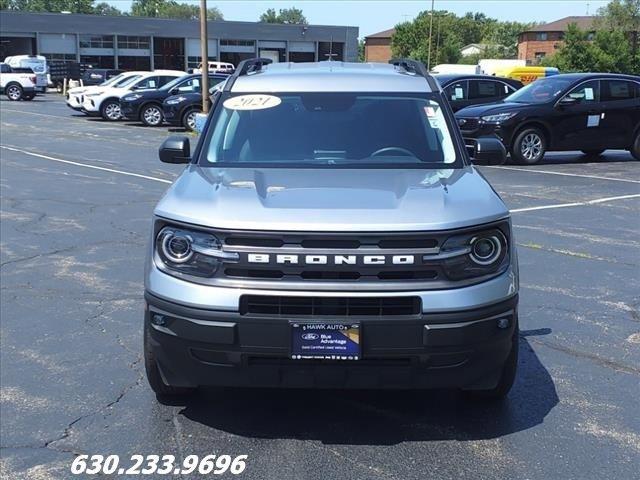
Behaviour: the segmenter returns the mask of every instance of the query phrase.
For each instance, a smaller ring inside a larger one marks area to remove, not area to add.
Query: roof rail
[[[270,64],[274,61],[268,58],[253,58],[251,59],[247,59],[240,62],[237,68],[225,84],[224,91],[230,91],[237,78],[241,76],[246,75],[253,72],[257,72],[261,70],[263,66]]]
[[[413,59],[403,58],[398,58],[396,59],[391,59],[388,63],[395,66],[403,68],[405,71],[410,72],[425,78],[431,88],[437,91],[440,87],[437,83],[429,73],[425,65],[421,62]]]

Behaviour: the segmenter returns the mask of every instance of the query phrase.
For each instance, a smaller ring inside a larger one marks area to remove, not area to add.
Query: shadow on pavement
[[[454,391],[360,391],[326,390],[216,389],[204,391],[187,403],[180,413],[190,420],[237,435],[252,438],[266,438],[316,440],[329,444],[390,445],[408,441],[493,439],[539,425],[558,402],[555,386],[550,375],[526,340],[526,336],[549,334],[549,328],[521,333],[518,378],[507,400],[493,404],[471,399]]]

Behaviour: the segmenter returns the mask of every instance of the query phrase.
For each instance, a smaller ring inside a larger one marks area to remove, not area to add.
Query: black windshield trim
[[[389,92],[349,91],[347,92],[316,92],[329,94],[340,93],[354,95],[379,96],[415,97],[438,102],[442,107],[447,128],[451,137],[455,154],[455,161],[451,163],[433,162],[383,164],[379,163],[364,163],[360,165],[356,163],[342,164],[329,164],[325,165],[316,163],[272,162],[209,162],[207,157],[216,119],[222,109],[225,100],[235,96],[250,94],[252,92],[220,92],[214,107],[209,116],[195,152],[193,163],[206,168],[277,168],[300,169],[421,169],[429,170],[438,169],[459,169],[467,167],[470,162],[456,123],[453,121],[453,117],[446,99],[438,92]],[[277,95],[303,95],[311,92],[273,92]]]

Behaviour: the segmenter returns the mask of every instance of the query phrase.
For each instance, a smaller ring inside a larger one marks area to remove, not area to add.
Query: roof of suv
[[[390,64],[374,63],[352,63],[332,61],[325,61],[314,63],[275,63],[263,66],[259,71],[239,76],[233,84],[232,92],[258,93],[277,92],[433,92],[426,78],[420,75],[406,71],[402,68]]]

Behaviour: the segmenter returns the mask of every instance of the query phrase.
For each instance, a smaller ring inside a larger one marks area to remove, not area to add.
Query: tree
[[[200,11],[199,6],[191,4],[187,4],[172,0],[134,0],[132,5],[131,14],[134,16],[196,20],[200,18]],[[212,7],[207,10],[207,20],[223,20],[223,15],[217,7]]]
[[[366,61],[365,56],[365,43],[364,39],[359,39],[358,42],[358,61],[360,62],[364,62]]]
[[[61,12],[65,11],[73,13],[93,13],[93,0],[11,0],[3,1],[3,8],[20,11],[43,12]]]
[[[517,54],[517,38],[519,33],[528,29],[532,25],[515,22],[502,22],[488,17],[481,13],[468,13],[461,17],[447,11],[435,11],[432,30],[430,64],[434,66],[441,63],[476,63],[481,58],[515,58]],[[396,26],[396,32],[392,39],[392,49],[394,56],[400,56],[418,59],[426,63],[429,58],[429,35],[431,20],[431,11],[423,11],[413,21],[402,23]],[[468,57],[462,57],[460,51],[463,46],[474,43],[487,44],[486,51],[479,55]]]
[[[630,73],[640,73],[640,0],[612,0],[609,4],[599,9],[595,24],[598,30],[606,30],[610,32],[620,32],[622,36],[621,40],[629,46],[630,50],[629,55],[631,56],[630,65]]]
[[[259,21],[265,23],[294,24],[299,24],[306,25],[308,22],[302,11],[303,10],[294,7],[290,8],[280,9],[278,13],[272,8],[270,8],[260,16]]]
[[[112,6],[105,2],[102,2],[94,5],[94,13],[98,15],[120,16],[124,13],[117,8]]]

